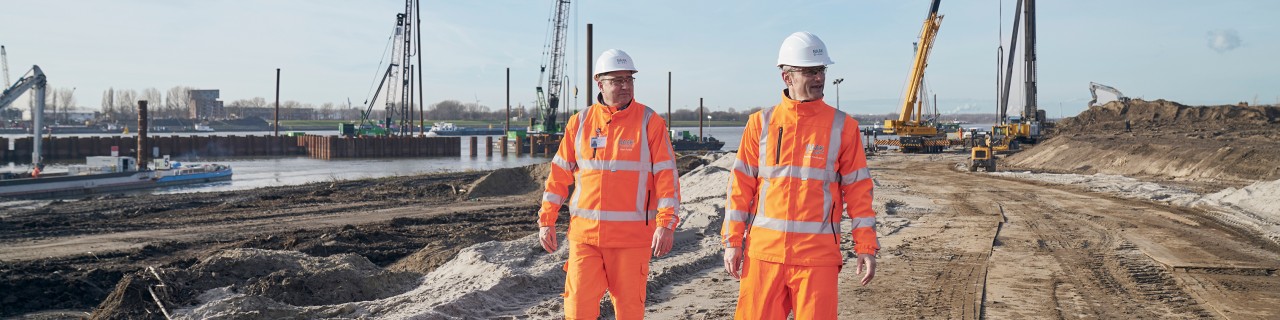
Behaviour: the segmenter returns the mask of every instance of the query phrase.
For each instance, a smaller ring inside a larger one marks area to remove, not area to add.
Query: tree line
[[[163,91],[153,87],[141,90],[109,88],[102,93],[101,113],[96,115],[97,120],[111,122],[129,122],[137,120],[137,101],[143,100],[149,101],[149,117],[156,119],[191,119],[193,102],[190,92],[196,88],[185,86],[175,86]],[[530,118],[539,116],[534,108],[521,105],[512,106],[509,113],[506,108],[491,108],[478,102],[465,102],[450,99],[437,102],[428,106],[425,110],[427,120],[451,120],[502,121],[510,116],[512,121],[526,122]],[[360,120],[368,110],[370,119],[381,119],[385,117],[387,106],[381,104],[370,107],[328,102],[319,105],[290,100],[280,102],[280,119],[285,120]],[[275,103],[262,97],[233,100],[224,104],[222,113],[216,117],[223,119],[257,118],[272,119],[275,115]],[[74,96],[74,88],[51,88],[46,93],[46,113],[56,119],[67,119],[66,114],[89,110],[78,106]],[[764,107],[752,107],[740,111],[732,107],[719,110],[704,107],[701,114],[704,119],[715,121],[746,122],[751,114],[760,110]],[[671,110],[670,121],[698,121],[700,114],[698,108],[682,108]],[[939,120],[950,121],[955,120],[978,123],[992,121],[993,115],[950,114],[941,116]],[[886,114],[854,115],[862,124],[879,123],[886,119],[896,119],[897,113]],[[15,119],[21,115],[21,111],[10,108],[0,111],[0,118]],[[565,121],[570,114],[580,110],[562,107],[558,109],[560,121]],[[654,108],[655,112],[667,118],[666,108]],[[418,119],[418,112],[415,108],[413,118]],[[34,106],[34,99],[29,99],[29,106]]]

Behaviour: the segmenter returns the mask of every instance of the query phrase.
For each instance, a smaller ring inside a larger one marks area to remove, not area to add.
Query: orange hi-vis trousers
[[[748,257],[744,260],[735,319],[765,320],[786,319],[791,312],[795,311],[795,319],[838,319],[838,277],[841,266],[806,266],[778,264]]]
[[[626,248],[603,248],[575,241],[569,241],[570,247],[569,256],[565,266],[566,278],[564,298],[564,311],[566,319],[597,319],[600,312],[599,308],[601,299],[606,291],[609,292],[617,320],[644,318],[646,295],[646,287],[652,250],[648,247]]]

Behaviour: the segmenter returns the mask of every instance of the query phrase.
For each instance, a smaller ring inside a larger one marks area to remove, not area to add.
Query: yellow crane
[[[889,140],[878,140],[877,145],[897,145],[903,153],[924,152],[938,152],[951,144],[944,132],[940,132],[937,127],[923,119],[923,99],[920,98],[923,85],[924,75],[927,62],[943,16],[938,14],[940,0],[933,0],[928,17],[924,21],[915,54],[909,80],[898,119],[894,120],[884,120],[884,133],[900,136],[897,141]]]

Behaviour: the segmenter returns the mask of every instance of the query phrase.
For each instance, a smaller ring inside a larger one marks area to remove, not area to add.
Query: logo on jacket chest
[[[636,141],[637,140],[633,139],[624,138],[619,140],[618,144],[619,150],[624,151],[633,151],[636,145]]]
[[[825,161],[827,153],[826,146],[814,144],[806,144],[805,151],[805,158],[818,161]]]

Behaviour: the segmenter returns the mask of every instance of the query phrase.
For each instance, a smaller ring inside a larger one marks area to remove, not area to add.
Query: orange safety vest
[[[598,103],[568,118],[564,137],[552,162],[551,171],[546,183],[539,218],[539,226],[554,226],[561,206],[568,197],[568,186],[575,185],[569,210],[571,215],[568,237],[572,240],[602,247],[650,247],[653,232],[658,225],[674,230],[679,220],[679,185],[674,156],[665,121],[645,105],[632,101],[629,106],[620,111]]]
[[[852,235],[857,253],[875,253],[879,248],[875,230],[875,213],[872,208],[873,183],[866,162],[857,121],[820,100],[807,102],[792,100],[784,92],[781,104],[752,114],[746,126],[731,176],[726,215],[722,229],[722,244],[727,247],[742,247],[745,237],[747,257],[776,263],[812,266],[842,265],[843,260],[839,248],[840,210],[844,210],[853,222]]]

